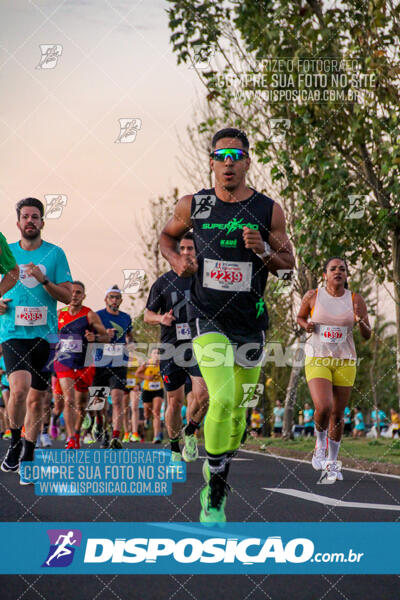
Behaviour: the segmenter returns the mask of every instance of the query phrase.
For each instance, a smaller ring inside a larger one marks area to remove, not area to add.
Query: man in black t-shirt
[[[191,278],[179,277],[175,271],[171,270],[157,279],[151,288],[147,302],[144,318],[145,322],[152,325],[161,325],[161,342],[160,369],[167,395],[166,425],[170,441],[172,454],[172,460],[171,464],[179,467],[181,456],[179,444],[179,435],[182,428],[181,410],[184,400],[184,391],[186,379],[190,376],[192,383],[193,402],[188,408],[189,416],[188,423],[183,432],[185,444],[181,454],[186,462],[194,461],[198,456],[197,441],[194,435],[207,411],[208,403],[208,393],[192,350],[190,329],[188,324],[187,307],[190,295]],[[192,233],[186,233],[179,242],[179,254],[192,257],[195,261],[195,251]]]

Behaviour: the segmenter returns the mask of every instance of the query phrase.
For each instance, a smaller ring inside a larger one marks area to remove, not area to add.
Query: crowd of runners
[[[19,472],[20,461],[32,461],[37,440],[44,446],[56,431],[63,416],[68,451],[79,450],[82,438],[100,442],[104,449],[119,450],[125,441],[138,442],[151,418],[155,443],[161,443],[161,409],[166,395],[165,427],[171,450],[171,469],[183,460],[190,462],[198,458],[197,431],[203,422],[206,457],[203,466],[204,486],[200,494],[200,522],[225,521],[229,469],[246,431],[246,406],[259,381],[269,315],[263,298],[268,276],[295,269],[293,248],[286,232],[285,218],[281,205],[245,184],[250,162],[248,138],[243,132],[232,128],[220,130],[213,137],[209,163],[215,179],[214,187],[181,197],[171,218],[165,225],[159,240],[161,252],[172,268],[152,284],[143,319],[148,326],[161,326],[160,344],[144,357],[133,336],[131,317],[120,309],[123,295],[116,285],[105,291],[105,308],[95,311],[85,305],[85,284],[72,278],[64,250],[43,240],[44,208],[40,201],[30,197],[17,203],[17,225],[21,238],[8,246],[3,235],[0,239],[0,299],[0,337],[9,392],[4,395],[11,440],[1,466],[2,471]],[[306,346],[305,371],[313,405],[316,445],[311,464],[321,472],[320,482],[332,483],[343,478],[338,457],[345,413],[356,375],[357,358],[352,331],[356,325],[366,340],[371,332],[364,298],[348,289],[349,267],[342,257],[330,257],[322,268],[324,285],[305,294],[296,320],[309,336]],[[182,411],[187,402],[187,423],[183,428]],[[254,414],[255,429],[260,419]]]

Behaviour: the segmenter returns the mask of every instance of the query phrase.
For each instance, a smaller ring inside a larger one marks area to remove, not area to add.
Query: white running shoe
[[[341,471],[342,463],[341,461],[326,461],[324,469],[322,471],[320,479],[317,483],[320,484],[332,484],[338,481],[343,481],[343,476]]]
[[[48,433],[42,433],[40,436],[41,447],[44,448],[50,448],[52,445],[52,441]]]
[[[28,461],[20,461],[18,471],[20,479],[19,481],[20,485],[26,486],[30,485],[34,485],[34,482],[27,478],[26,477],[24,473],[24,475],[21,473],[21,463],[26,465],[26,462],[30,462]],[[22,469],[23,471],[24,469],[24,468]]]
[[[317,446],[314,450],[312,458],[312,465],[315,470],[320,470],[324,469],[324,466],[326,462],[326,449],[324,448],[318,448]]]

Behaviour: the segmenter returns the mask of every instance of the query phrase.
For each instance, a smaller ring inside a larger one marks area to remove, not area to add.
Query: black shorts
[[[0,396],[0,408],[5,408],[5,405],[4,400],[2,396]]]
[[[304,435],[309,435],[314,436],[314,426],[305,426],[304,429]]]
[[[47,390],[48,385],[51,374],[48,372],[42,372],[48,361],[50,350],[50,345],[48,341],[42,338],[38,337],[31,339],[21,339],[15,338],[9,339],[2,343],[3,352],[6,368],[7,376],[16,371],[21,370],[28,371],[32,376],[31,384],[31,388],[41,391]]]
[[[152,402],[155,397],[159,397],[163,398],[163,390],[161,389],[159,390],[142,390],[142,402],[144,403],[148,403]]]
[[[184,359],[188,366],[178,365],[175,363],[173,358],[166,360],[160,360],[160,370],[166,391],[175,391],[185,384],[186,381],[189,376],[196,377],[202,377],[201,373],[193,352],[192,348],[188,348],[184,353]]]
[[[204,318],[197,318],[189,322],[191,330],[192,340],[201,335],[208,333],[218,333],[228,338],[233,347],[235,360],[235,364],[247,368],[252,368],[260,365],[263,359],[264,354],[265,336],[264,331],[250,331],[246,334],[242,334],[226,329],[223,324]]]
[[[282,433],[282,427],[274,427],[273,429],[274,433]]]
[[[126,386],[127,367],[96,367],[93,381],[92,386],[95,387],[100,386],[104,387],[105,386],[110,388],[110,390],[116,389],[125,390]]]
[[[9,391],[10,390],[9,385],[1,385],[1,388],[2,392],[7,391]]]
[[[131,391],[140,391],[140,385],[138,384],[132,387],[125,387],[124,389],[124,393],[129,394],[130,394]]]
[[[251,431],[258,434],[262,433],[263,427],[255,427],[251,428]]]
[[[350,423],[345,423],[344,426],[344,432],[347,433],[351,433],[352,431],[352,424]]]

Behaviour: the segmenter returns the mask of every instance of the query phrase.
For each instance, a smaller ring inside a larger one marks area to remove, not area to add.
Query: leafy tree
[[[130,298],[132,305],[136,313],[132,320],[134,339],[139,343],[144,343],[151,344],[159,341],[159,337],[160,331],[159,327],[154,327],[144,324],[144,314],[143,301],[146,299],[151,286],[157,278],[170,269],[169,265],[162,256],[159,247],[159,239],[162,228],[172,214],[174,206],[178,199],[178,190],[174,189],[172,194],[166,197],[160,196],[149,201],[150,218],[145,220],[142,215],[137,221],[136,225],[138,233],[138,237],[143,250],[143,254],[145,261],[145,277],[141,286],[138,292],[135,296],[131,295]],[[142,306],[138,303],[138,299],[142,301]]]
[[[206,1],[169,0],[171,7],[169,12],[172,44],[180,62],[192,60],[192,56],[200,51],[215,49],[222,66],[218,69],[210,63],[210,69],[198,72],[207,88],[208,101],[219,104],[229,123],[246,129],[255,141],[255,152],[261,162],[269,166],[272,179],[282,184],[281,194],[290,201],[295,214],[292,233],[299,259],[314,276],[318,273],[323,255],[346,255],[350,262],[371,271],[379,282],[393,281],[396,316],[397,360],[397,393],[400,400],[400,217],[398,165],[400,161],[398,52],[400,32],[398,2],[377,0],[360,5],[358,0],[348,0],[331,6],[318,0],[269,0],[217,3]],[[353,91],[353,102],[348,102],[334,94],[319,102],[315,102],[316,94],[334,90],[332,82],[325,88],[320,77],[314,78],[308,89],[301,69],[289,69],[301,59],[326,59],[338,65],[338,76],[347,76],[343,89],[348,98]],[[274,87],[273,59],[280,59],[280,75],[292,78],[294,89],[313,93],[297,101],[275,102],[265,99],[265,90],[286,91],[287,84],[281,83]],[[351,89],[349,65],[357,64],[362,74],[370,75],[367,92]],[[282,132],[283,141],[277,143],[271,135],[272,119],[283,119],[291,125]],[[361,218],[353,218],[351,195],[358,198]],[[243,85],[245,75],[252,75],[251,86]],[[254,85],[254,74],[259,76],[262,85]],[[246,111],[241,109],[247,100]],[[232,81],[240,84],[232,87]]]
[[[175,205],[178,199],[178,191],[175,187],[172,194],[166,197],[160,196],[156,199],[150,199],[149,204],[150,218],[144,218],[142,214],[136,221],[136,226],[139,243],[142,248],[145,261],[145,277],[143,282],[136,297],[131,296],[132,303],[139,299],[146,299],[151,286],[158,277],[170,269],[169,265],[160,252],[159,243],[159,239],[162,229],[167,221],[171,217]]]

